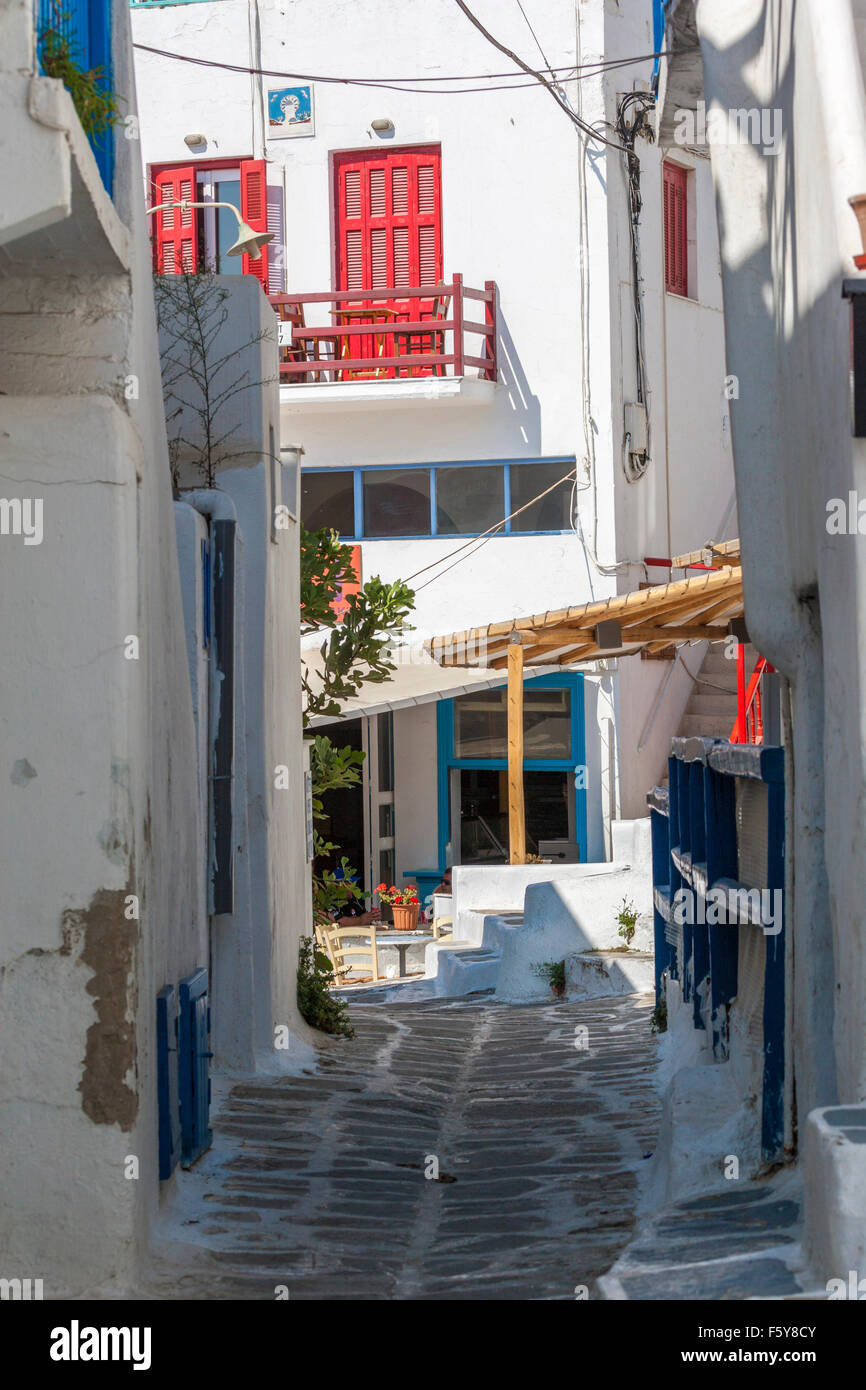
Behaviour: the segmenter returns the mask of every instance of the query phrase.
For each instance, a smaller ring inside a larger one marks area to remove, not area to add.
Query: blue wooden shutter
[[[157,1075],[159,1178],[164,1181],[170,1177],[180,1157],[180,1137],[178,1075],[178,1018],[176,994],[173,986],[167,986],[157,995]]]
[[[209,1124],[211,1089],[209,1074],[209,1061],[212,1054],[209,1047],[208,971],[202,967],[179,984],[179,1047],[178,1056],[181,1135],[181,1161],[184,1167],[190,1166],[212,1143],[212,1134]]]

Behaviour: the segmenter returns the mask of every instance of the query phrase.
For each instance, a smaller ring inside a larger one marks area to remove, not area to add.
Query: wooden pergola
[[[436,662],[444,667],[478,667],[507,670],[509,829],[509,862],[522,863],[525,859],[525,815],[523,781],[523,683],[526,667],[575,666],[600,659],[631,655],[644,650],[651,654],[690,642],[720,640],[727,636],[730,621],[743,616],[742,574],[738,541],[730,541],[672,558],[674,568],[707,567],[696,576],[602,600],[431,638],[425,645]]]

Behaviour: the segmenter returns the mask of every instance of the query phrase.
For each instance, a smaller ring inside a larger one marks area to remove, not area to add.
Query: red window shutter
[[[663,168],[665,284],[666,290],[682,296],[688,296],[688,171],[680,166],[665,161]]]
[[[193,166],[160,169],[153,177],[155,205],[166,204],[163,210],[154,214],[154,260],[156,272],[163,274],[195,273],[198,265],[198,226],[197,209],[191,208],[181,210],[177,206],[182,200],[195,201],[195,171]]]
[[[241,205],[241,217],[254,231],[268,232],[266,165],[264,160],[247,160],[240,163]],[[258,261],[245,254],[243,258],[243,273],[255,276],[260,282],[265,294],[269,293],[268,254],[264,249]]]
[[[439,147],[429,146],[389,152],[360,152],[336,155],[334,159],[337,259],[337,290],[365,290],[397,289],[438,284],[443,276],[441,193],[441,157]]]

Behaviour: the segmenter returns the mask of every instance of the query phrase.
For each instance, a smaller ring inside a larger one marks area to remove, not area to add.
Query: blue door
[[[210,1022],[208,998],[208,972],[203,967],[179,984],[178,1064],[181,1132],[181,1163],[188,1168],[212,1143],[212,1132],[209,1126],[209,1113],[211,1094],[209,1063],[212,1054],[209,1047]]]

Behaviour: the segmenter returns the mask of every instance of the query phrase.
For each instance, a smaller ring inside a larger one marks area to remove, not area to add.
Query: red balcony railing
[[[464,286],[462,276],[455,274],[451,282],[432,286],[269,296],[279,317],[280,377],[282,384],[476,375],[483,380],[497,381],[497,292],[495,283],[489,280],[482,291]]]
[[[751,678],[746,682],[745,647],[740,643],[737,652],[737,717],[730,736],[730,742],[759,745],[764,743],[764,733],[762,699],[762,680],[765,673],[773,673],[775,668],[763,657],[758,657]]]

